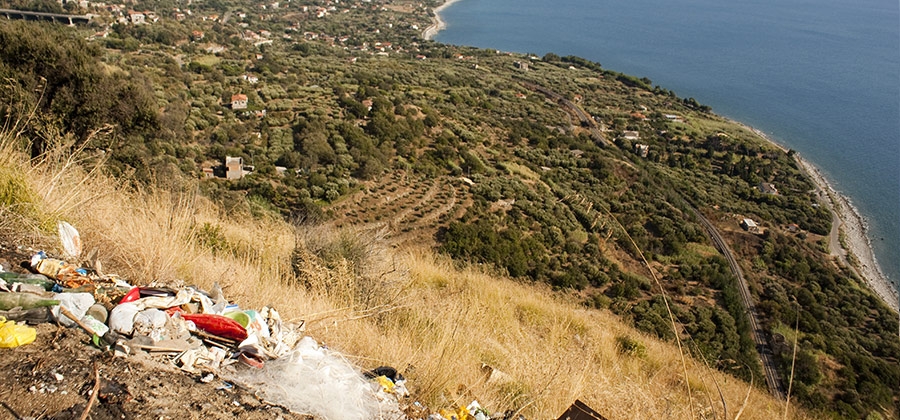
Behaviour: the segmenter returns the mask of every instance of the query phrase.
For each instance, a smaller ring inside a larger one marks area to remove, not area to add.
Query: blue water
[[[820,168],[836,189],[848,196],[870,224],[869,232],[880,266],[896,286],[900,280],[900,1],[885,0],[461,0],[440,13],[449,26],[434,38],[440,42],[535,54],[577,55],[601,63],[605,68],[651,79],[653,83],[713,107],[713,111],[762,130],[777,142],[795,150]]]

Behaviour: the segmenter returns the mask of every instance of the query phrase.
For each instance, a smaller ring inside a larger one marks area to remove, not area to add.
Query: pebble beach
[[[841,243],[848,256],[831,249],[832,254],[839,257],[862,277],[871,289],[890,307],[896,312],[900,311],[900,298],[890,281],[883,273],[875,257],[867,231],[867,224],[848,198],[834,189],[828,181],[816,167],[802,158],[798,158],[798,162],[814,183],[822,194],[822,199],[836,216],[840,224],[838,228],[842,239]]]
[[[832,242],[829,250],[832,256],[836,258],[856,272],[877,295],[891,308],[896,312],[900,312],[900,296],[888,277],[882,271],[876,258],[868,235],[867,224],[857,209],[847,197],[836,190],[816,166],[795,154],[798,164],[815,185],[822,203],[828,207],[833,214],[834,225],[832,229],[841,238]],[[773,140],[763,132],[739,122],[731,121],[744,127],[785,152],[788,150]]]

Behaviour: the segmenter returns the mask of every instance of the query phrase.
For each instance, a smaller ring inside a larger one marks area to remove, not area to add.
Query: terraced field
[[[395,172],[379,179],[365,183],[359,191],[332,205],[327,210],[335,227],[353,227],[364,230],[385,230],[395,244],[415,243],[428,246],[435,244],[435,234],[440,228],[461,217],[473,203],[468,185],[459,178],[443,177],[431,179],[401,172]]]

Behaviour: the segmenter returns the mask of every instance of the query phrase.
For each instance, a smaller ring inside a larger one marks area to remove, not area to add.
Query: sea
[[[457,0],[439,13],[447,26],[433,38],[439,42],[531,54],[575,55],[600,63],[604,68],[651,79],[654,84],[676,92],[680,98],[692,97],[715,112],[758,129],[774,141],[797,152],[818,167],[835,189],[848,197],[868,224],[868,233],[881,269],[897,289],[900,284],[900,1],[891,0]]]

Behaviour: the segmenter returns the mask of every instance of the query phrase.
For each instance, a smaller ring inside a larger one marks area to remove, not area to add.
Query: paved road
[[[758,314],[742,271],[727,244],[712,223],[697,210],[692,207],[690,208],[706,229],[715,246],[725,257],[732,271],[739,282],[739,289],[751,326],[751,335],[756,345],[760,360],[764,369],[767,384],[770,391],[775,397],[784,400],[785,396],[782,382],[774,361],[774,355],[767,341],[765,332],[759,327]]]

